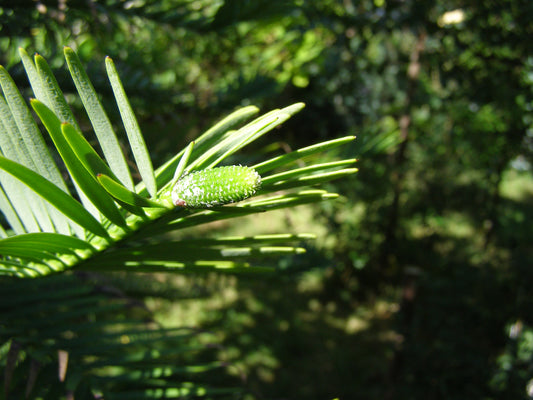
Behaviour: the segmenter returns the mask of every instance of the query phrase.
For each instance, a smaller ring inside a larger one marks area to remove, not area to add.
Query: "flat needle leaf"
[[[128,99],[113,62],[111,58],[107,56],[106,61],[106,67],[108,75],[124,125],[126,131],[133,155],[136,161],[138,169],[148,191],[152,197],[156,195],[157,189],[154,171],[148,150],[136,119]]]
[[[109,238],[108,232],[102,226],[84,207],[68,194],[63,191],[55,185],[37,173],[26,167],[0,155],[0,168],[21,181],[51,204],[62,213],[87,230],[99,236]]]
[[[99,100],[94,88],[87,75],[76,53],[71,48],[67,47],[64,50],[65,56],[71,75],[88,115],[105,157],[114,173],[127,188],[133,189],[133,181],[120,146],[111,124]]]

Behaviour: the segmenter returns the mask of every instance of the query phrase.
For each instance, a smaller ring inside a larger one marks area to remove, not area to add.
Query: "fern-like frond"
[[[182,229],[223,220],[332,199],[339,196],[316,187],[325,182],[353,174],[355,160],[320,161],[320,154],[353,141],[353,137],[341,138],[275,156],[249,167],[225,166],[229,159],[238,160],[238,151],[281,125],[304,107],[301,102],[251,119],[259,110],[251,105],[236,111],[209,129],[163,165],[155,170],[131,107],[111,59],[106,59],[106,68],[127,137],[119,140],[78,57],[73,50],[66,48],[65,55],[70,73],[91,123],[98,147],[93,147],[94,138],[85,138],[47,62],[39,54],[32,58],[21,48],[20,55],[35,97],[26,103],[7,71],[0,67],[0,205],[3,218],[0,233],[0,362],[4,369],[4,397],[57,398],[155,399],[160,398],[225,398],[235,395],[235,389],[208,387],[202,383],[201,374],[215,371],[224,364],[202,355],[208,347],[197,341],[198,331],[182,329],[162,329],[145,320],[150,314],[136,314],[127,299],[109,291],[99,283],[89,283],[84,280],[88,271],[114,271],[199,273],[204,272],[274,272],[277,258],[304,253],[303,242],[314,238],[311,234],[282,234],[231,237],[181,238],[167,234]],[[119,144],[126,140],[134,160],[130,161],[142,180],[135,183]],[[37,123],[45,129],[55,149],[49,150]],[[66,171],[62,171],[53,160],[59,158]]]
[[[148,399],[184,397],[205,398],[226,398],[227,393],[235,395],[240,389],[229,386],[225,388],[211,387],[203,383],[206,374],[222,373],[223,362],[216,360],[215,347],[206,344],[216,344],[214,335],[191,328],[163,328],[152,322],[150,313],[140,302],[134,301],[115,289],[109,290],[104,280],[84,275],[57,274],[40,279],[7,281],[0,281],[1,302],[0,307],[0,365],[3,371],[4,386],[0,398],[65,398],[88,399],[100,398],[111,399]],[[38,240],[52,239],[48,233]]]
[[[302,165],[311,156],[350,142],[354,137],[347,137],[311,146],[258,163],[254,167],[261,176],[255,184],[237,197],[226,191],[230,190],[241,190],[239,169],[221,169],[221,180],[208,187],[182,185],[180,179],[191,172],[216,168],[229,159],[238,159],[236,153],[280,125],[304,107],[301,103],[266,113],[238,127],[258,111],[255,107],[246,107],[228,116],[155,171],[135,117],[111,58],[106,58],[106,67],[134,159],[134,163],[142,178],[135,186],[116,134],[80,61],[73,49],[65,48],[65,55],[70,73],[83,103],[99,145],[99,149],[94,148],[80,130],[46,61],[37,54],[32,60],[24,50],[20,50],[22,61],[35,95],[30,104],[51,139],[71,179],[71,190],[65,183],[26,104],[12,80],[4,69],[0,67],[0,82],[3,92],[0,102],[1,128],[0,184],[0,202],[6,223],[2,232],[7,238],[0,241],[0,274],[23,277],[42,275],[79,265],[85,270],[100,269],[204,271],[209,269],[250,270],[248,260],[261,260],[264,255],[271,256],[304,251],[292,245],[272,247],[244,239],[230,248],[203,246],[192,246],[160,237],[152,244],[154,236],[199,224],[334,198],[337,195],[318,190],[301,190],[307,186],[313,186],[354,173],[356,169],[350,166],[357,160],[351,159]],[[179,180],[181,194],[190,200],[172,199],[173,188]],[[57,240],[58,246],[46,247],[45,241],[37,239],[39,233],[47,233],[46,239]],[[191,201],[201,191],[210,202]],[[36,245],[25,253],[20,246],[33,241]],[[223,204],[248,197],[254,193],[255,197],[230,205]],[[196,173],[186,178],[191,182],[203,175]],[[225,191],[224,197],[213,192],[214,188]],[[296,168],[290,166],[296,161],[301,161]]]

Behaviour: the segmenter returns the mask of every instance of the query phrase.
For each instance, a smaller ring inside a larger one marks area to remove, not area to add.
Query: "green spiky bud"
[[[172,201],[175,206],[179,206],[191,208],[209,208],[215,206],[241,201],[253,195],[261,185],[261,177],[253,168],[242,166],[226,166],[216,168],[197,171],[188,174],[179,179],[172,191]]]

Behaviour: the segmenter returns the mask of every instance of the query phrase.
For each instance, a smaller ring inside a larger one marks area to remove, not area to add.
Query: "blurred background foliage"
[[[116,0],[11,0],[0,4],[0,60],[22,88],[28,86],[18,58],[18,46],[43,54],[57,72],[63,67],[62,46],[75,47],[104,103],[112,97],[101,65],[105,55],[113,57],[137,114],[156,166],[162,163],[207,126],[240,105],[255,104],[267,109],[303,100],[308,108],[278,131],[277,146],[286,150],[352,133],[359,137],[347,153],[360,159],[358,176],[336,183],[335,191],[345,194],[342,200],[259,219],[242,218],[237,226],[216,225],[212,230],[238,234],[254,233],[255,226],[275,230],[274,222],[298,231],[319,231],[319,238],[306,255],[280,260],[281,277],[242,277],[106,276],[126,294],[145,301],[159,324],[193,326],[217,332],[224,359],[232,365],[227,374],[246,377],[247,399],[392,399],[506,399],[533,398],[533,269],[533,178],[533,58],[530,41],[533,36],[533,2],[526,0],[483,1],[320,0],[316,1]],[[183,291],[196,294],[182,298],[163,294]],[[74,88],[65,72],[61,86]]]

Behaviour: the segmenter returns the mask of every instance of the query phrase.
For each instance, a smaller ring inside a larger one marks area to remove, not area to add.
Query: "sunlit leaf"
[[[153,167],[148,150],[136,119],[113,62],[111,58],[107,57],[106,62],[107,73],[118,105],[129,141],[132,152],[137,164],[138,169],[142,179],[148,191],[152,197],[156,195],[157,189]]]
[[[109,236],[107,232],[101,225],[83,206],[66,193],[52,183],[33,171],[0,155],[0,168],[18,179],[46,200],[62,213],[89,231],[99,236],[105,237]]]
[[[73,80],[90,119],[96,135],[105,157],[114,173],[127,188],[133,189],[133,183],[130,172],[118,141],[111,124],[85,71],[81,62],[76,54],[72,49],[65,47],[64,52]]]

